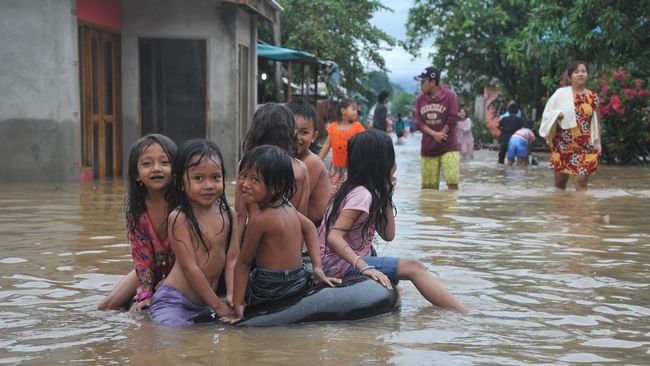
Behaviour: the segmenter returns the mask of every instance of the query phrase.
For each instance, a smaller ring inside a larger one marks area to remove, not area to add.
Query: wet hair
[[[327,235],[332,229],[337,229],[333,226],[340,213],[346,198],[353,189],[359,186],[363,186],[370,192],[372,199],[367,219],[360,225],[349,230],[354,230],[361,227],[363,239],[361,243],[365,243],[368,230],[371,226],[378,228],[383,227],[388,222],[386,209],[387,203],[392,201],[394,186],[391,180],[391,170],[395,162],[395,154],[391,138],[383,132],[375,129],[371,129],[355,135],[348,141],[348,157],[347,166],[348,178],[333,195],[329,203],[329,213],[326,219],[326,231]]]
[[[589,74],[589,67],[587,63],[587,62],[580,60],[575,60],[570,62],[569,62],[566,68],[567,76],[570,80],[572,74],[580,65],[584,65],[586,69],[588,74]]]
[[[311,121],[314,127],[314,131],[318,129],[317,122],[317,114],[315,108],[310,104],[304,101],[300,100],[292,101],[286,104],[296,118],[299,116]]]
[[[276,146],[270,145],[263,145],[253,148],[245,153],[239,164],[239,170],[240,174],[254,168],[262,178],[267,190],[274,193],[273,196],[266,201],[259,204],[260,208],[279,207],[288,204],[296,191],[296,187],[291,158],[287,152]]]
[[[178,204],[177,209],[185,215],[188,221],[190,230],[209,253],[209,248],[201,230],[197,219],[192,209],[191,203],[184,192],[184,178],[189,176],[189,169],[197,166],[208,159],[212,160],[221,166],[222,174],[222,180],[224,187],[222,194],[217,200],[219,211],[222,217],[226,215],[228,219],[227,245],[229,245],[232,234],[232,227],[233,219],[231,210],[227,200],[225,192],[226,172],[224,167],[222,154],[218,146],[213,142],[203,139],[194,139],[185,142],[180,148],[174,161],[173,170],[174,190],[177,197]],[[222,230],[226,228],[226,220],[224,220],[224,226]],[[176,218],[171,228],[175,227]]]
[[[377,101],[378,103],[383,104],[389,96],[389,92],[385,90],[383,90],[378,94]]]
[[[349,106],[353,104],[357,104],[356,100],[349,98],[345,98],[341,100],[340,100],[338,104],[337,116],[339,121],[343,120],[342,119],[342,114],[341,110],[344,109],[348,108]]]
[[[512,103],[508,105],[507,109],[511,116],[515,116],[519,110],[517,104],[513,103]]]
[[[245,153],[254,147],[266,144],[278,146],[291,154],[291,156],[295,156],[297,151],[297,143],[296,128],[293,113],[286,106],[276,103],[266,103],[258,108],[253,116],[252,124],[249,129],[245,137],[243,144],[243,152]]]
[[[127,178],[128,185],[125,206],[125,211],[127,219],[127,229],[128,233],[135,233],[137,227],[141,216],[146,210],[145,198],[147,191],[145,186],[137,182],[138,174],[138,161],[145,150],[156,143],[162,147],[173,169],[173,161],[177,151],[177,146],[172,140],[165,136],[160,134],[149,134],[140,138],[131,146],[128,159]],[[168,204],[168,209],[171,210],[174,206],[173,202],[174,198],[173,190],[170,184],[165,193],[165,198]]]

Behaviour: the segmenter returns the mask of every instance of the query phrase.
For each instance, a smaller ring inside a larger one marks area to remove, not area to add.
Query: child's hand
[[[334,283],[339,284],[343,281],[340,279],[331,277],[327,277],[324,272],[322,268],[323,267],[313,267],[313,276],[316,282],[319,283],[321,282],[326,284],[331,287],[335,287]]]
[[[233,312],[227,315],[223,316],[220,317],[220,320],[226,323],[233,324],[237,322],[243,318],[244,310],[244,305],[238,305],[240,306],[235,306]]]
[[[134,303],[131,308],[129,312],[139,312],[145,309],[149,309],[152,299],[153,298],[149,298],[142,301]]]
[[[231,293],[226,295],[226,302],[230,307],[234,307],[233,299],[233,295]]]
[[[388,289],[392,289],[392,285],[390,280],[385,274],[378,270],[374,269],[369,269],[362,272],[364,273],[361,274],[368,276],[377,281],[382,285]]]
[[[218,318],[224,317],[231,316],[234,312],[232,307],[224,302],[219,302],[219,305],[215,308],[213,308]]]

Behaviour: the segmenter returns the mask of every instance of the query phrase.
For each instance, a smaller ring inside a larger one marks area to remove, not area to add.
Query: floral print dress
[[[574,93],[574,104],[577,126],[570,129],[562,129],[558,123],[556,135],[553,138],[551,146],[551,155],[550,162],[555,171],[566,174],[575,175],[588,176],[592,174],[597,170],[599,163],[599,155],[597,150],[590,139],[591,131],[591,122],[593,113],[595,113],[599,103],[599,99],[596,93],[586,90],[583,94]]]
[[[135,232],[129,234],[132,258],[137,276],[140,281],[134,301],[139,302],[152,297],[159,282],[165,279],[170,272],[175,262],[175,257],[168,237],[160,238],[147,212],[144,212],[140,217]]]

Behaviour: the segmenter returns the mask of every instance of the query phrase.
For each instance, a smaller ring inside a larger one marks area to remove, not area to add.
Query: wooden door
[[[120,39],[118,34],[113,33],[95,28],[89,25],[80,25],[79,32],[80,70],[82,117],[81,129],[82,141],[82,169],[91,171],[94,178],[108,178],[121,175],[121,125],[120,60]]]

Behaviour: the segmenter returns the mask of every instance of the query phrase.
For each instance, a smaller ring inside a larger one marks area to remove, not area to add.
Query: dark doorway
[[[178,144],[193,138],[206,138],[207,100],[206,41],[193,39],[178,39],[140,38],[139,43],[141,135],[149,133],[160,133],[169,137]]]

